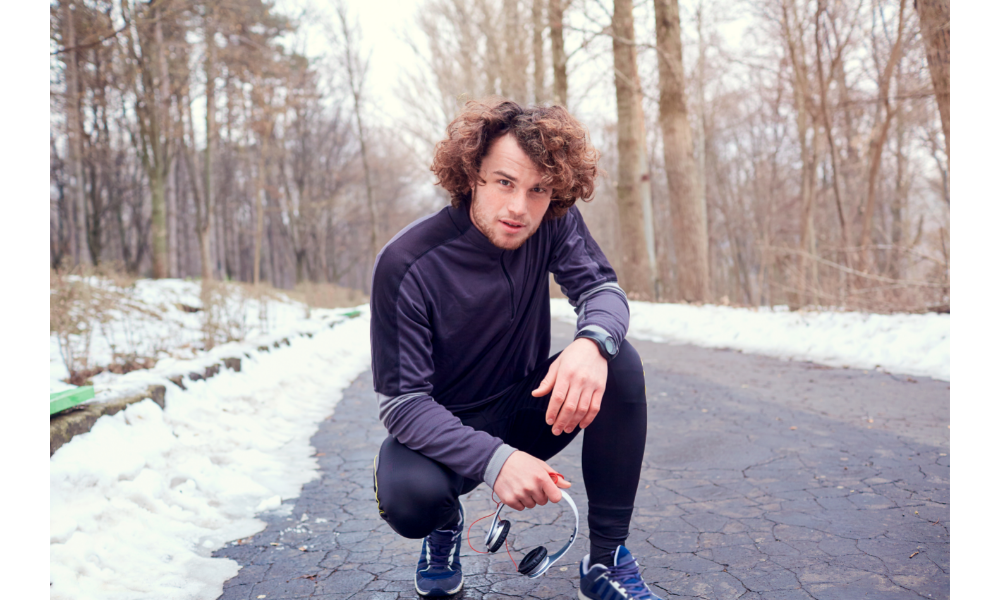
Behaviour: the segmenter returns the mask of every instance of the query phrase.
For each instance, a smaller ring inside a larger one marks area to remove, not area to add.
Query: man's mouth
[[[511,231],[516,231],[526,226],[515,221],[505,220],[501,219],[500,221],[503,226],[507,229]]]

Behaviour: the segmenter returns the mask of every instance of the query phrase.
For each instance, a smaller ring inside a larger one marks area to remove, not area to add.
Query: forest
[[[50,13],[50,267],[56,273],[87,273],[105,269],[142,277],[237,281],[289,290],[303,283],[333,284],[367,293],[374,256],[403,226],[449,202],[429,171],[434,145],[466,100],[498,94],[524,104],[563,104],[589,128],[604,171],[593,202],[577,203],[631,299],[747,306],[830,307],[877,312],[950,312],[950,4],[941,0],[419,0],[405,32],[363,30],[351,1],[297,5],[256,0],[51,0]],[[372,88],[371,43],[387,35],[402,35],[413,57],[400,63],[393,96],[408,109],[393,115]],[[322,32],[324,52],[306,51],[318,28]]]

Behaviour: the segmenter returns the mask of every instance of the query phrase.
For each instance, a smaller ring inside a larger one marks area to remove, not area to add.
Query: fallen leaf
[[[269,544],[272,546],[278,546],[281,544],[273,542]]]
[[[918,554],[919,554],[919,551],[917,551],[915,552],[908,557],[911,559]]]
[[[797,430],[797,427],[796,426],[792,426],[791,425],[790,430]]]
[[[305,552],[307,549],[307,547],[305,546],[300,546],[298,549],[303,552]]]

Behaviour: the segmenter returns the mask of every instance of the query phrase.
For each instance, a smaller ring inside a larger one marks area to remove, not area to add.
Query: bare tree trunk
[[[199,178],[197,166],[196,149],[194,129],[194,120],[190,102],[185,94],[182,99],[182,104],[187,113],[186,127],[188,136],[181,135],[182,151],[185,163],[185,173],[194,198],[195,208],[195,226],[199,251],[203,291],[207,289],[206,284],[212,280],[211,259],[211,241],[210,234],[212,222],[211,206],[207,203],[207,195],[202,189],[203,185]],[[185,137],[189,138],[189,142],[185,142]]]
[[[354,104],[354,113],[358,133],[365,180],[367,203],[370,221],[370,252],[373,262],[379,250],[377,244],[377,224],[367,149],[365,131],[363,125],[360,106],[367,65],[360,64],[355,54],[354,40],[347,19],[346,8],[340,3],[337,9],[344,37],[345,51],[344,61],[348,72],[348,78]]]
[[[809,92],[809,83],[805,67],[802,62],[804,50],[800,35],[800,24],[794,3],[782,0],[782,8],[783,14],[782,27],[793,74],[792,81],[800,155],[802,164],[800,182],[801,212],[796,293],[790,295],[789,304],[794,311],[806,303],[806,276],[811,250],[814,246],[813,214],[815,198],[816,168],[816,141],[811,108],[807,102]]]
[[[546,95],[544,81],[545,70],[544,69],[544,41],[543,36],[544,28],[542,12],[543,10],[543,0],[532,0],[532,25],[533,29],[532,48],[533,73],[534,77],[534,87],[533,94],[535,105],[540,104],[546,100]]]
[[[850,248],[850,230],[847,224],[841,196],[838,172],[838,152],[834,142],[828,103],[828,82],[824,74],[820,28],[821,15],[825,10],[825,4],[821,3],[817,8],[814,21],[814,39],[816,50],[816,69],[818,78],[820,101],[820,108],[828,147],[830,154],[832,187],[841,226],[842,242],[845,248]],[[840,63],[843,46],[838,46],[837,54],[831,58],[831,80]]]
[[[121,9],[128,23],[125,29],[126,43],[130,59],[131,77],[134,87],[136,112],[139,130],[136,141],[143,167],[149,181],[151,209],[149,238],[154,278],[169,277],[169,264],[166,241],[165,184],[171,160],[168,136],[164,134],[167,118],[162,109],[165,99],[158,97],[162,79],[168,77],[168,73],[162,71],[160,62],[150,58],[159,52],[155,32],[151,34],[149,20],[158,22],[162,15],[161,5],[148,7],[149,14],[135,10],[130,2],[121,0]],[[142,241],[145,236],[139,236],[136,264],[140,264],[144,246]]]
[[[639,192],[642,207],[644,239],[649,263],[650,272],[653,279],[653,300],[660,301],[663,293],[663,281],[658,270],[657,259],[655,227],[655,214],[652,203],[651,175],[650,162],[648,153],[644,114],[641,102],[641,95],[637,95],[637,103],[636,110],[639,114],[640,122],[639,148],[640,152],[639,164],[640,176]],[[636,88],[641,89],[640,81],[636,80]]]
[[[902,248],[905,242],[904,237],[903,215],[909,193],[908,158],[904,151],[905,138],[904,129],[900,118],[896,118],[896,170],[894,195],[891,207],[891,215],[892,219],[890,236],[892,249],[889,261],[888,276],[894,279],[899,279],[904,271],[902,263],[903,259]]]
[[[931,76],[942,124],[950,172],[950,0],[914,0],[920,23],[921,32],[924,42]]]
[[[563,31],[563,0],[549,0],[550,36],[554,78],[552,95],[554,104],[567,106],[568,102],[567,73],[566,67],[567,59],[564,48]]]
[[[66,110],[68,143],[67,154],[72,177],[71,194],[73,210],[69,214],[75,215],[69,228],[71,244],[76,264],[92,264],[88,238],[86,193],[82,162],[83,158],[83,135],[80,111],[80,86],[78,68],[78,52],[76,48],[76,42],[73,4],[72,0],[63,0],[62,7],[63,18],[65,22],[65,46],[70,49],[65,60],[66,68]]]
[[[667,174],[674,237],[677,257],[678,286],[681,297],[687,301],[704,302],[709,300],[708,249],[707,218],[704,196],[699,194],[698,170],[693,155],[692,133],[687,113],[678,2],[674,0],[654,0],[660,85],[660,125],[663,132],[664,161]]]
[[[646,300],[653,299],[654,285],[645,240],[642,199],[642,146],[646,143],[642,138],[642,114],[640,108],[636,51],[634,42],[633,7],[631,0],[615,0],[612,26],[614,38],[613,45],[618,121],[618,175],[617,194],[622,243],[622,286],[631,297]]]
[[[865,205],[860,243],[861,249],[862,271],[868,271],[873,264],[870,247],[875,208],[876,187],[881,164],[883,150],[896,109],[891,107],[889,99],[889,88],[895,68],[901,59],[905,17],[905,0],[900,0],[897,36],[885,68],[879,79],[879,104],[876,108],[876,121],[870,141],[869,164]],[[885,111],[884,121],[879,122],[878,117],[883,106]]]
[[[170,111],[170,91],[169,70],[163,33],[163,12],[159,7],[154,14],[153,31],[154,35],[156,70],[158,77],[155,84],[160,98],[157,107],[161,119],[160,123],[165,147],[169,147],[173,136],[173,127]],[[177,221],[177,203],[175,180],[176,170],[171,160],[165,165],[164,182],[164,204],[166,224],[166,242],[169,277],[179,277],[179,251]]]
[[[217,134],[215,92],[215,57],[214,28],[211,23],[207,22],[205,28],[205,38],[206,50],[204,66],[206,78],[206,145],[204,155],[204,219],[199,224],[199,235],[202,264],[202,282],[207,282],[213,279],[214,265],[212,259],[212,238],[214,219],[214,203],[212,181],[213,148]],[[213,19],[210,8],[205,20]],[[192,147],[194,142],[192,128]]]
[[[266,190],[266,168],[265,151],[267,134],[265,125],[260,137],[258,159],[256,195],[256,206],[255,215],[256,223],[254,239],[253,280],[254,286],[259,286],[261,278],[261,258],[263,242],[264,222],[264,201]]]
[[[522,105],[526,104],[528,100],[527,89],[527,56],[523,47],[523,30],[518,0],[504,0],[503,9],[506,22],[506,28],[503,36],[505,48],[505,71],[502,79],[503,95]]]

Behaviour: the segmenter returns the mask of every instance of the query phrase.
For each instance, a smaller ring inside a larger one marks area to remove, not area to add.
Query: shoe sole
[[[463,579],[459,583],[457,587],[452,590],[449,590],[441,592],[422,592],[417,586],[415,577],[414,583],[416,591],[419,596],[424,598],[431,597],[443,597],[456,594],[462,590],[464,583],[464,574]]]

